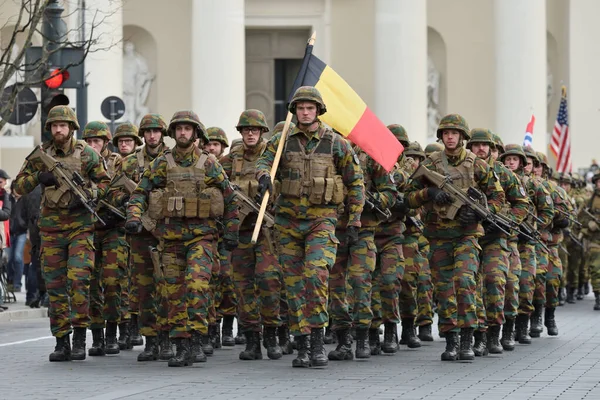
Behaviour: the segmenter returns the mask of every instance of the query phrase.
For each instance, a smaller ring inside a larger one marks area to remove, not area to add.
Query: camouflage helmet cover
[[[272,131],[273,133],[274,134],[282,132],[285,124],[285,121],[279,121],[274,127]],[[297,126],[292,122],[291,121],[288,129],[290,130],[288,131],[292,131]]]
[[[574,179],[567,173],[559,173],[556,171],[554,172],[558,174],[558,181],[561,183],[565,183],[572,184],[574,183]]]
[[[499,135],[495,134],[493,134],[494,143],[496,148],[500,153],[504,153],[504,145],[502,140]]]
[[[531,158],[532,158],[534,165],[534,166],[539,165],[540,161],[537,154],[533,149],[531,146],[523,146],[523,151],[526,157]]]
[[[511,155],[515,155],[519,157],[521,161],[521,167],[525,166],[527,162],[526,158],[527,158],[522,146],[517,144],[507,144],[505,147],[505,152],[499,156],[500,160],[503,161],[507,156]]]
[[[266,117],[262,111],[254,109],[249,109],[242,112],[239,118],[236,128],[240,133],[243,127],[260,127],[262,132],[263,133],[269,131],[269,127],[266,121]]]
[[[424,151],[426,155],[429,155],[434,152],[444,150],[444,146],[441,143],[437,142],[436,142],[428,144],[425,148]]]
[[[116,130],[112,142],[114,146],[118,146],[118,139],[122,137],[128,137],[132,138],[135,142],[137,147],[143,144],[142,140],[139,136],[139,132],[137,126],[131,123],[127,122],[119,125]]]
[[[73,124],[74,130],[79,130],[80,128],[76,115],[73,109],[67,106],[63,105],[59,105],[54,107],[49,111],[44,128],[46,131],[50,131],[50,129],[52,122],[69,122]]]
[[[205,127],[199,119],[198,115],[194,112],[190,110],[181,111],[175,112],[170,122],[167,130],[168,136],[175,138],[175,128],[177,124],[188,124],[194,126],[196,132],[197,138],[201,139],[206,143],[209,141]]]
[[[485,143],[489,144],[492,149],[495,145],[495,142],[493,138],[493,134],[490,129],[475,128],[470,131],[470,138],[468,142],[466,148],[471,149],[473,143]]]
[[[224,130],[218,127],[209,127],[207,130],[207,134],[209,141],[217,141],[221,143],[224,148],[230,147],[229,146],[229,142],[226,134]]]
[[[85,125],[82,136],[82,139],[97,138],[101,138],[106,141],[110,141],[112,139],[112,135],[108,126],[105,122],[101,121],[90,121]]]
[[[592,183],[592,184],[596,184],[597,181],[600,180],[600,172],[597,172],[597,173],[593,175],[591,179]]]
[[[421,146],[417,141],[412,141],[409,145],[404,152],[405,155],[411,157],[420,157],[423,159],[425,158],[425,154]]]
[[[139,136],[143,136],[146,129],[152,129],[150,128],[160,129],[163,135],[167,134],[167,124],[164,118],[159,114],[155,113],[151,113],[146,115],[141,119],[139,127],[139,133],[138,131]]]
[[[295,92],[290,103],[289,102],[288,109],[289,111],[295,114],[296,104],[303,101],[308,101],[316,103],[319,107],[319,115],[323,115],[327,111],[326,106],[318,89],[312,86],[300,86]]]
[[[393,133],[393,134],[396,138],[403,146],[408,147],[410,143],[407,133],[405,129],[402,125],[398,124],[391,124],[386,127]]]
[[[548,168],[549,168],[548,160],[546,154],[538,151],[536,154],[541,164]]]
[[[441,140],[442,131],[448,129],[452,129],[460,131],[464,134],[464,139],[468,140],[470,139],[469,132],[470,132],[468,124],[464,117],[458,114],[448,114],[442,118],[439,124],[437,131],[437,138]]]

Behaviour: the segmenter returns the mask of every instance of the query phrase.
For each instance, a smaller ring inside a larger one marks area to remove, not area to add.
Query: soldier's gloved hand
[[[427,187],[427,192],[428,198],[438,205],[442,205],[449,204],[453,201],[450,195],[437,187],[429,187],[428,189]]]
[[[597,231],[599,227],[598,228],[598,224],[595,221],[591,220],[588,223],[588,229],[593,232]]]
[[[568,227],[569,225],[569,220],[566,218],[558,218],[553,221],[553,227],[556,229],[563,229]]]
[[[348,226],[346,230],[347,244],[350,246],[355,244],[358,242],[358,238],[359,228],[355,226]]]
[[[258,193],[256,197],[256,199],[258,203],[262,203],[262,198],[263,200],[264,195],[267,191],[271,194],[272,194],[273,188],[271,177],[267,174],[262,176],[261,177],[258,182]]]
[[[392,209],[393,211],[402,215],[403,216],[408,214],[410,210],[410,209],[407,204],[402,197],[398,197]]]
[[[118,205],[121,206],[126,206],[129,200],[130,196],[129,195],[125,195],[118,201]]]
[[[500,232],[500,230],[497,225],[495,225],[491,223],[484,222],[483,225],[483,229],[484,227],[485,234],[492,234]]]
[[[461,207],[458,214],[458,218],[462,226],[467,226],[475,224],[480,220],[475,212],[475,211],[468,207],[462,206],[464,207]]]
[[[223,246],[225,249],[226,250],[230,252],[237,248],[238,246],[238,240],[227,238],[226,237],[223,241]]]
[[[125,229],[128,233],[133,234],[137,234],[141,233],[142,229],[142,225],[141,221],[127,221],[125,225]]]
[[[38,181],[45,186],[54,186],[58,185],[58,182],[54,176],[51,172],[40,172],[38,175]]]

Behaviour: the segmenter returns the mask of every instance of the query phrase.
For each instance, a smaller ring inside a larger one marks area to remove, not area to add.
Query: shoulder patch
[[[546,202],[549,206],[550,205],[552,204],[552,200],[550,195],[546,195]]]
[[[523,197],[527,196],[527,194],[523,186],[521,185],[519,185],[519,190],[522,196],[525,196]]]

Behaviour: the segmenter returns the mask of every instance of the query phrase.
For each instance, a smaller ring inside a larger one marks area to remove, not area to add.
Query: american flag
[[[527,125],[526,129],[525,138],[524,136],[523,146],[532,146],[532,140],[533,132],[535,121],[535,116],[532,114],[530,121]]]
[[[556,170],[560,173],[571,172],[572,168],[571,155],[571,149],[570,134],[568,126],[568,114],[566,89],[563,85],[562,91],[562,95],[559,109],[551,139],[551,151],[557,159],[556,166]]]

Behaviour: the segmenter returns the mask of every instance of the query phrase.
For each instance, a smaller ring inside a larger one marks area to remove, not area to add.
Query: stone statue
[[[149,112],[149,108],[145,105],[147,101],[151,85],[155,77],[151,74],[146,61],[144,57],[135,51],[134,44],[130,42],[124,42],[123,70],[123,100],[125,104],[125,113],[121,120],[123,122],[130,122],[137,125],[143,116]]]
[[[427,94],[427,98],[428,102],[427,106],[428,134],[429,137],[436,137],[437,128],[442,117],[439,110],[440,74],[433,62],[432,58],[428,55],[428,71]]]
[[[547,107],[549,107],[552,101],[554,92],[553,81],[553,76],[549,62],[547,62]]]

